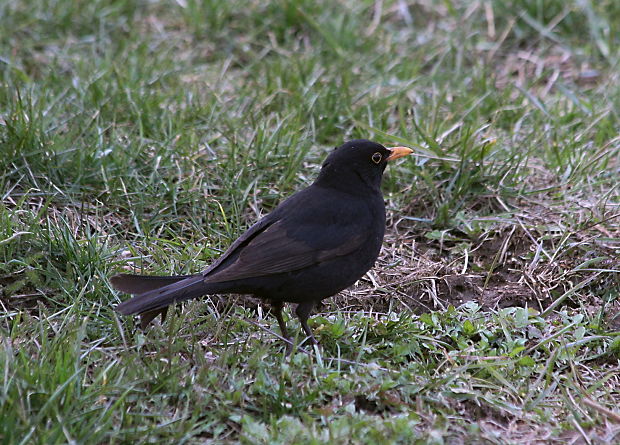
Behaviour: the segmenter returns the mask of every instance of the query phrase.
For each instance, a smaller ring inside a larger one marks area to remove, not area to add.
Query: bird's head
[[[349,141],[334,149],[325,160],[316,182],[319,185],[332,187],[365,193],[368,187],[379,190],[383,173],[389,161],[411,154],[414,151],[406,147],[385,147],[380,144],[363,139]]]

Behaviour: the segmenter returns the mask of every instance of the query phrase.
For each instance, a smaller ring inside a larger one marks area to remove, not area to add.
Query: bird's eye
[[[372,156],[372,160],[375,164],[379,164],[382,160],[382,156],[379,152],[375,152]]]

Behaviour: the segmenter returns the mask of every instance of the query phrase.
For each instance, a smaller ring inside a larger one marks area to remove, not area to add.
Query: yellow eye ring
[[[372,156],[372,160],[375,164],[379,164],[382,160],[382,156],[379,152],[375,152]]]

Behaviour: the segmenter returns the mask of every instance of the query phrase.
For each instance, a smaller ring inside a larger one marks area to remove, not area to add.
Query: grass
[[[0,437],[3,443],[427,443],[612,443],[620,440],[620,266],[620,170],[618,46],[620,38],[620,9],[614,1],[525,0],[472,2],[340,1],[90,1],[45,0],[0,3],[0,92]],[[119,317],[112,309],[124,296],[112,291],[106,278],[124,268],[153,274],[197,272],[206,266],[256,219],[312,180],[329,148],[356,137],[412,146],[418,156],[391,166],[383,182],[389,217],[385,245],[376,267],[355,286],[323,304],[311,321],[322,347],[287,356],[268,308],[247,297],[214,296],[187,304],[162,325],[141,333],[133,319]]]

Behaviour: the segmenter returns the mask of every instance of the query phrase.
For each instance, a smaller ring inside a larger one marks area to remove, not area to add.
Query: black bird
[[[168,305],[209,294],[252,294],[270,302],[284,337],[290,340],[282,315],[283,302],[296,303],[296,313],[304,331],[312,343],[316,341],[307,323],[311,311],[316,304],[350,286],[367,272],[374,264],[381,248],[385,227],[385,206],[380,187],[383,173],[389,161],[411,154],[412,150],[405,147],[388,148],[364,139],[346,142],[328,155],[315,182],[307,188],[291,196],[252,226],[232,244],[228,250],[200,274],[180,276],[149,276],[122,274],[111,277],[111,283],[115,289],[137,296],[118,305],[115,310],[125,315],[140,314],[143,329],[160,313],[164,319]]]

